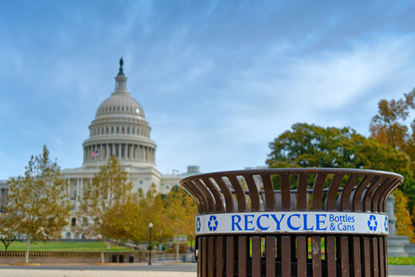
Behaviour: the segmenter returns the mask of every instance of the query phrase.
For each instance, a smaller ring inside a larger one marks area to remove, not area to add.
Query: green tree
[[[398,147],[394,147],[391,143],[382,143],[373,138],[366,138],[350,128],[324,128],[318,126],[298,123],[293,125],[291,130],[285,132],[278,137],[270,144],[271,152],[268,156],[267,164],[271,167],[317,167],[352,168],[371,169],[389,171],[395,172],[404,176],[405,178],[404,184],[399,187],[406,194],[405,207],[396,205],[401,205],[402,201],[395,201],[395,209],[399,211],[397,217],[406,215],[408,210],[413,210],[413,203],[415,203],[415,182],[412,177],[413,171],[410,157]],[[410,233],[412,226],[404,226],[410,217],[406,217],[397,219],[400,223],[400,230],[405,230]],[[279,189],[279,177],[277,174],[273,180],[275,189]],[[296,180],[290,176],[290,180],[292,188],[296,188]],[[313,181],[311,177],[308,182],[312,187]],[[399,141],[395,132],[395,142]],[[387,130],[395,130],[393,127]]]
[[[79,224],[73,227],[74,231],[78,233],[82,233],[84,237],[101,236],[101,262],[104,263],[104,238],[124,239],[126,235],[121,228],[114,229],[114,224],[111,223],[115,216],[121,214],[119,209],[124,208],[133,201],[131,193],[132,187],[132,183],[128,181],[128,176],[119,163],[115,155],[109,159],[108,163],[100,167],[100,171],[94,175],[92,183],[87,183],[84,187],[78,210],[76,214]],[[131,210],[122,210],[127,214]]]
[[[71,206],[69,201],[68,188],[68,183],[61,177],[60,170],[56,162],[52,162],[49,157],[49,152],[45,145],[42,154],[36,157],[32,156],[26,169],[25,176],[20,176],[17,178],[12,178],[9,184],[9,191],[7,201],[6,212],[7,216],[1,217],[0,224],[4,225],[4,220],[8,220],[10,225],[14,226],[16,233],[27,235],[27,248],[25,258],[27,264],[29,261],[29,254],[30,244],[36,241],[41,241],[45,242],[52,239],[57,239],[60,235],[64,226],[68,224],[67,220],[70,214]]]
[[[292,130],[286,131],[269,144],[272,152],[268,155],[267,164],[271,167],[330,167],[353,168],[361,168],[364,164],[357,153],[359,148],[363,143],[365,138],[354,130],[347,127],[341,129],[332,127],[325,128],[313,125],[309,125],[304,123],[297,123],[292,126]]]

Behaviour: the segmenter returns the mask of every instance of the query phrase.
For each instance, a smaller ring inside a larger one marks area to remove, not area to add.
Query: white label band
[[[327,233],[363,234],[382,235],[388,235],[388,217],[383,214],[361,213],[325,212],[245,212],[243,213],[227,213],[200,215],[196,217],[196,235],[202,235],[244,233]]]

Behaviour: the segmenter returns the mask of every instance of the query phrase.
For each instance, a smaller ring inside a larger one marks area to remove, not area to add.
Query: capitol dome
[[[95,118],[89,127],[90,131],[90,138],[84,141],[84,165],[89,165],[94,166],[105,163],[111,156],[115,155],[119,160],[122,165],[131,165],[136,166],[155,165],[155,150],[156,146],[155,142],[150,139],[150,134],[151,128],[146,120],[143,109],[137,100],[132,98],[126,87],[126,82],[127,78],[124,74],[123,69],[123,61],[121,58],[119,73],[115,78],[116,82],[115,90],[110,97],[103,101],[97,110]]]

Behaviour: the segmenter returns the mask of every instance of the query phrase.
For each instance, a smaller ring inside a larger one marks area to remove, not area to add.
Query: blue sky
[[[323,126],[350,127],[367,136],[370,119],[376,114],[378,100],[398,98],[415,87],[415,2],[411,1],[222,1],[52,1],[0,1],[0,10],[0,180],[20,175],[32,154],[39,154],[45,143],[62,168],[74,168],[82,165],[82,143],[89,135],[88,128],[100,103],[113,93],[119,58],[123,57],[128,90],[141,104],[152,129],[151,135],[157,144],[156,160],[159,170],[165,174],[177,168],[181,173],[191,164],[199,165],[202,172],[236,169],[264,165],[269,151],[268,143],[295,123],[302,122]]]

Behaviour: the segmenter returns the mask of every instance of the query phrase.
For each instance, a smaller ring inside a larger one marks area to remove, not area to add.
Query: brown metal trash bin
[[[394,173],[378,171],[353,169],[299,168],[285,169],[265,169],[221,172],[195,175],[182,179],[180,183],[194,198],[198,206],[198,214],[196,218],[196,242],[195,253],[197,261],[197,275],[201,277],[209,276],[303,276],[362,276],[383,277],[387,276],[387,260],[386,237],[388,233],[388,220],[385,210],[385,202],[390,193],[403,182],[403,176]]]

